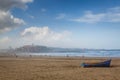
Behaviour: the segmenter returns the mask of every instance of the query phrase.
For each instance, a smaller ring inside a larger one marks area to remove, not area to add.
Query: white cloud
[[[32,19],[36,18],[34,16],[30,15],[28,16]]]
[[[7,36],[4,37],[1,37],[0,40],[0,49],[4,49],[9,47],[12,40],[10,40],[12,39]]]
[[[19,1],[24,3],[33,2],[33,0],[19,0]]]
[[[43,9],[42,7],[41,12],[46,12],[47,11],[44,7]]]
[[[108,12],[112,12],[110,13],[114,12],[112,13],[116,12],[120,12],[120,7],[119,6],[117,7],[110,8],[109,7]]]
[[[15,18],[9,11],[5,12],[7,11],[1,11],[0,9],[0,33],[3,32],[5,32],[11,30],[11,29],[22,25],[26,23],[21,19],[17,18]]]
[[[82,17],[74,19],[71,19],[74,21],[81,22],[94,23],[101,21],[101,19],[103,19],[105,15],[106,14],[93,14],[90,10],[89,12],[85,12],[85,15]]]
[[[120,7],[116,7],[108,9],[105,13],[101,13],[95,14],[91,11],[89,11],[85,12],[85,13],[82,17],[71,19],[71,21],[81,22],[90,23],[104,22],[120,22]]]
[[[57,19],[64,19],[66,15],[63,13],[59,14],[58,14],[56,18]]]
[[[65,41],[69,40],[70,31],[69,33],[69,31],[57,32],[53,31],[46,26],[42,27],[38,27],[34,26],[35,27],[30,27],[25,29],[21,34],[24,40],[24,41],[29,42],[37,43],[35,42],[37,42],[44,45],[48,45],[52,43],[52,44],[56,44],[57,42],[57,44],[62,42]]]
[[[0,39],[0,40],[1,45],[3,43],[4,44],[10,42],[12,40],[8,37],[4,37]]]
[[[24,8],[28,8],[27,7],[26,3],[33,2],[33,0],[0,0],[0,10],[8,11],[10,9],[14,7]]]
[[[24,20],[23,20],[19,18],[14,17],[11,13],[11,11],[10,13],[11,8],[17,7],[25,9],[23,8],[27,8],[26,3],[34,1],[32,0],[0,0],[0,33],[6,32],[12,30],[12,29],[20,26],[25,24]]]

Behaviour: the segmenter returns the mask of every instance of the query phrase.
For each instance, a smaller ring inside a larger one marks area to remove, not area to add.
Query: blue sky
[[[0,16],[2,16],[0,19],[0,48],[7,48],[10,46],[15,47],[19,47],[19,46],[32,44],[32,43],[36,45],[43,45],[56,47],[60,47],[81,48],[87,48],[108,49],[120,49],[120,20],[120,0],[15,0],[17,1],[11,0],[0,0],[0,5],[1,3],[0,10]]]

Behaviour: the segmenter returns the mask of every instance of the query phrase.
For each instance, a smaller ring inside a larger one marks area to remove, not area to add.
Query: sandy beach
[[[18,58],[12,57],[0,57],[0,80],[119,80],[120,78],[120,58],[116,58],[112,59],[111,67],[109,68],[102,68],[98,67],[90,68],[84,68],[80,67],[80,63],[84,61],[85,62],[97,62],[105,60],[106,59],[96,58],[84,58],[84,60],[79,57],[30,57],[16,57]]]

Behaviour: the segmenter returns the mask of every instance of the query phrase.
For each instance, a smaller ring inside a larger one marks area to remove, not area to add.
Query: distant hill
[[[35,53],[48,52],[82,52],[83,50],[84,49],[79,49],[67,48],[63,48],[49,47],[45,46],[33,45],[26,45],[15,49],[16,52],[22,52]]]
[[[20,52],[25,52],[36,53],[43,52],[47,52],[51,51],[51,49],[45,46],[32,45],[26,45],[15,49],[15,51]]]

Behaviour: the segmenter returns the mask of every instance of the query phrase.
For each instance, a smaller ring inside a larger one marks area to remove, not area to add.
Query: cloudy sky
[[[13,47],[13,48],[25,45],[35,44],[36,45],[42,45],[56,47],[80,48],[84,48],[111,49],[120,49],[120,0],[0,0],[0,49],[9,48],[9,46]]]

